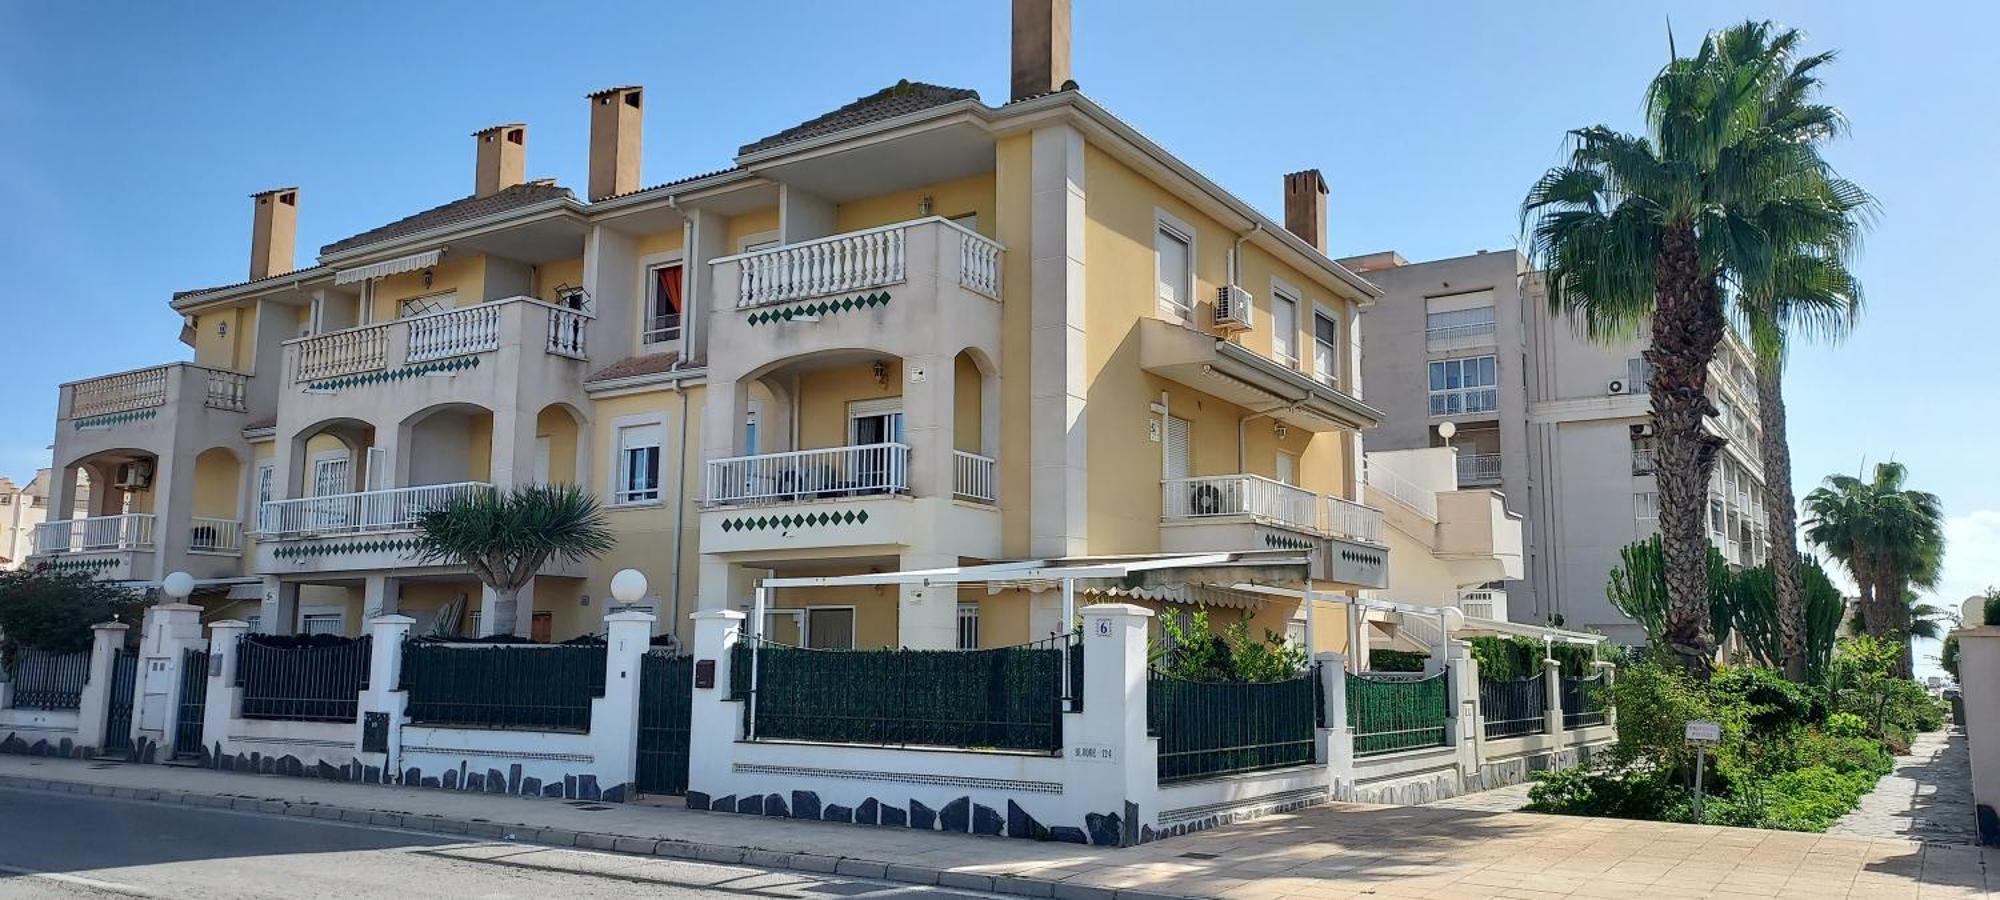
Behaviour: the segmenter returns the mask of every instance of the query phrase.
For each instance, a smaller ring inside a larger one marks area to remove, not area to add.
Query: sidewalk
[[[1897,757],[1895,770],[1883,777],[1872,792],[1863,798],[1858,807],[1840,820],[1828,833],[1872,837],[1892,837],[1931,842],[1977,844],[1976,829],[1971,793],[1971,771],[1966,735],[1959,727],[1918,735],[1907,754]]]
[[[567,802],[184,769],[0,755],[0,787],[61,791],[348,821],[482,838],[514,840],[1063,898],[1227,897],[1231,898],[1448,897],[1702,897],[1976,897],[2000,886],[2000,850],[1876,839],[1435,808],[1334,804],[1122,850],[686,811],[674,805]]]

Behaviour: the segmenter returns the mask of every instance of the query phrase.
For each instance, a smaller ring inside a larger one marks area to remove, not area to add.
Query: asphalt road
[[[687,898],[968,898],[988,895],[841,877],[554,848],[499,841],[471,841],[395,829],[365,827],[311,820],[0,788],[0,898],[370,898],[682,897]]]

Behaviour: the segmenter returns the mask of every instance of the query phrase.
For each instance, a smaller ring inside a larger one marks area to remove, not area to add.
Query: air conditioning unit
[[[149,461],[140,460],[120,464],[116,469],[114,485],[117,489],[129,491],[141,491],[148,488],[153,474],[153,464]]]
[[[1253,327],[1253,306],[1251,294],[1236,284],[1219,287],[1214,310],[1214,325],[1217,330],[1236,331],[1248,330]]]
[[[1608,381],[1606,389],[1608,394],[1615,395],[1622,395],[1628,392],[1626,379],[1620,378],[1613,378]]]

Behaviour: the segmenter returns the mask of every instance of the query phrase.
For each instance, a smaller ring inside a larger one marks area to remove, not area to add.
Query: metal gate
[[[178,711],[172,754],[176,758],[197,757],[203,748],[203,729],[206,707],[206,690],[209,679],[209,652],[201,649],[189,648],[184,651],[178,694]]]
[[[637,751],[638,787],[641,792],[678,795],[687,792],[689,759],[693,661],[691,657],[652,652],[642,658],[640,692],[640,720]]]
[[[107,699],[104,745],[101,749],[105,754],[130,752],[132,748],[131,737],[139,658],[135,652],[120,649],[114,656],[109,695]]]

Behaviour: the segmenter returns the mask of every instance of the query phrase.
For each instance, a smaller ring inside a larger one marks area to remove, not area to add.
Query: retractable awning
[[[335,277],[335,284],[357,283],[371,279],[434,267],[445,252],[443,248],[428,251],[395,258],[375,263],[337,271]]]

